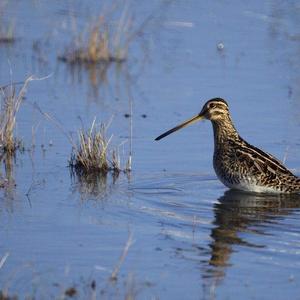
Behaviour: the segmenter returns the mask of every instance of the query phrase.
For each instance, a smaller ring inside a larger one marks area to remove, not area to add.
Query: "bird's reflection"
[[[227,268],[231,266],[230,261],[230,257],[234,250],[234,246],[239,245],[243,245],[249,247],[265,247],[266,245],[262,244],[260,245],[254,244],[241,237],[240,233],[245,232],[251,232],[257,234],[266,234],[263,229],[254,229],[259,225],[279,222],[280,218],[291,214],[296,208],[300,208],[300,195],[296,194],[281,194],[277,195],[269,194],[259,194],[247,193],[233,190],[225,191],[223,196],[219,198],[217,203],[214,206],[214,223],[215,227],[211,230],[211,235],[212,241],[209,246],[210,250],[209,256],[208,267],[204,272],[203,277],[212,279],[210,282],[210,292],[212,289],[212,285],[216,286],[222,280],[225,275]]]
[[[300,195],[296,194],[286,195],[282,194],[276,195],[246,193],[238,191],[230,190],[225,193],[214,206],[214,224],[217,226],[211,231],[212,242],[210,246],[211,248],[211,254],[210,265],[217,266],[225,266],[229,264],[228,262],[229,256],[232,251],[231,249],[233,245],[245,245],[251,247],[264,247],[264,245],[256,245],[246,241],[239,237],[239,233],[246,231],[250,231],[259,234],[264,234],[264,232],[256,230],[250,228],[250,226],[258,223],[271,222],[279,216],[283,216],[288,214],[295,208],[300,208]]]

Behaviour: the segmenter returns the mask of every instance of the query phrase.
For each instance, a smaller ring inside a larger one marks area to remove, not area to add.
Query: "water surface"
[[[6,20],[15,19],[17,40],[13,45],[0,45],[0,85],[23,80],[29,73],[40,77],[51,75],[47,80],[31,82],[17,120],[17,134],[24,142],[27,150],[10,161],[2,159],[2,176],[9,178],[10,185],[0,191],[0,260],[0,289],[12,295],[35,296],[39,299],[60,298],[70,286],[76,288],[78,298],[123,298],[129,293],[140,299],[239,299],[243,298],[266,299],[296,299],[300,291],[300,199],[296,196],[267,196],[228,191],[217,179],[212,167],[213,139],[211,125],[206,121],[185,129],[159,142],[154,142],[154,138],[166,130],[197,113],[207,99],[220,96],[229,102],[235,124],[242,136],[251,143],[275,155],[296,173],[300,174],[299,36],[299,4],[295,1],[285,3],[273,0],[232,3],[217,1],[133,1],[130,6],[138,27],[148,15],[153,15],[143,32],[131,45],[128,62],[121,69],[112,64],[105,74],[98,69],[70,68],[56,59],[75,35],[71,25],[73,18],[82,29],[101,8],[97,1],[80,2],[10,1],[4,6]],[[130,112],[130,100],[133,105],[133,170],[129,177],[122,173],[116,180],[112,175],[96,178],[75,178],[67,167],[72,147],[61,131],[34,109],[34,103],[61,122],[66,132],[76,132],[83,122],[87,127],[94,118],[106,122],[113,118],[108,134],[114,134],[114,144],[125,143],[120,149],[126,158],[129,150],[130,120],[123,115]],[[117,281],[111,282],[109,278],[119,260],[127,240],[132,235],[133,241],[120,268]],[[218,49],[220,42],[225,48]]]

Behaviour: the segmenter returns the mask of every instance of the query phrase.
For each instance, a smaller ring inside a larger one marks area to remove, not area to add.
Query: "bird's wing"
[[[247,161],[251,167],[252,171],[256,173],[263,173],[269,176],[275,177],[280,176],[278,177],[285,176],[285,177],[298,178],[294,174],[285,167],[278,159],[271,155],[249,144],[244,140],[243,143],[237,150],[237,154],[238,153],[241,159],[247,159]]]

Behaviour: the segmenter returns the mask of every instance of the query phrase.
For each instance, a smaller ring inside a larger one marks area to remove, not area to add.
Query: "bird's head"
[[[194,123],[201,120],[207,119],[212,121],[216,121],[225,119],[229,114],[228,104],[227,103],[224,99],[220,98],[214,98],[207,101],[202,108],[202,109],[199,114],[169,130],[156,138],[155,140],[159,140],[178,130]]]
[[[200,120],[201,119],[207,119],[213,121],[221,120],[226,118],[227,115],[228,117],[229,111],[228,105],[227,103],[224,99],[220,98],[214,98],[209,100],[204,104],[202,109],[198,116]]]

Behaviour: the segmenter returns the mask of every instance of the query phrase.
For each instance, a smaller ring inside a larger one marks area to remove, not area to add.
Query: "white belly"
[[[271,187],[257,185],[251,178],[243,180],[241,180],[238,184],[234,184],[227,182],[225,182],[219,178],[227,187],[234,189],[245,191],[260,193],[278,193],[276,194],[282,193],[281,191]]]

